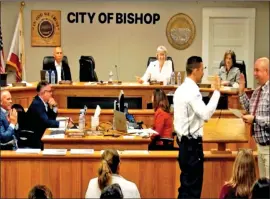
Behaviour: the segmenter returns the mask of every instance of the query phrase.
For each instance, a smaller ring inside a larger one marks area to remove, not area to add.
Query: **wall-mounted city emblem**
[[[192,43],[195,37],[196,31],[194,23],[191,18],[187,15],[182,13],[179,13],[175,15],[168,21],[166,29],[166,35],[169,42],[173,47],[179,50],[183,50],[189,47]]]
[[[31,40],[32,46],[60,46],[61,44],[61,11],[36,10],[32,10],[31,17]]]

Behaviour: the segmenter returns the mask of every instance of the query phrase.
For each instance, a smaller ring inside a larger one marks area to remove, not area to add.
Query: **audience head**
[[[40,81],[37,86],[36,91],[37,89],[38,94],[43,100],[44,102],[48,102],[49,100],[52,96],[52,88],[50,84],[48,83],[50,82],[44,81]]]
[[[160,108],[166,112],[170,112],[169,104],[168,99],[165,93],[162,89],[155,89],[153,93],[152,99],[153,105],[153,107],[155,111],[159,108]]]
[[[230,50],[229,50],[227,51],[226,51],[224,55],[224,60],[223,58],[224,62],[224,66],[230,68],[234,65],[236,64],[236,56],[234,51]]]
[[[202,58],[198,56],[192,56],[188,58],[186,65],[186,70],[187,76],[191,78],[197,83],[201,82],[202,78],[204,74],[203,68],[204,70]]]
[[[270,197],[270,179],[266,178],[261,178],[259,179],[255,182],[253,186],[251,195],[251,199],[265,199]]]
[[[167,50],[165,46],[159,46],[157,49],[156,55],[157,57],[158,62],[159,61],[163,61],[164,62],[167,58],[168,51]]]
[[[255,164],[255,162],[252,151],[251,149],[239,149],[238,153],[234,162],[232,174],[230,181],[226,184],[232,185],[231,186],[236,189],[236,196],[244,197],[249,195],[251,191],[252,186],[254,183],[256,179]]]
[[[115,184],[110,185],[104,188],[101,193],[100,199],[123,199],[123,194],[121,188],[119,184],[115,183]]]
[[[63,54],[62,49],[61,47],[58,47],[54,48],[53,54],[54,58],[58,64],[59,63],[61,62],[63,58]]]
[[[112,178],[112,174],[117,174],[119,173],[119,169],[120,157],[117,151],[113,149],[108,149],[104,151],[102,155],[102,159],[100,167],[98,170],[98,180],[99,188],[102,190],[111,183]]]
[[[10,92],[6,90],[2,90],[1,93],[1,107],[6,110],[8,111],[11,110],[12,104],[12,98]]]
[[[28,195],[28,199],[52,199],[52,197],[53,197],[51,192],[49,188],[44,185],[37,185],[33,187],[30,191]]]
[[[269,59],[267,57],[264,57],[257,59],[255,63],[254,71],[254,75],[260,85],[264,85],[269,79]]]

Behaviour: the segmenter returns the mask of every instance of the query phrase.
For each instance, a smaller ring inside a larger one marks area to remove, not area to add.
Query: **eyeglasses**
[[[47,92],[52,93],[54,91],[50,90],[44,90],[44,92]]]

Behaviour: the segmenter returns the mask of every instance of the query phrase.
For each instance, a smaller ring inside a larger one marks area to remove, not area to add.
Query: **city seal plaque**
[[[175,48],[179,50],[183,50],[189,47],[192,43],[195,37],[196,31],[194,23],[192,19],[187,15],[182,13],[179,13],[171,17],[167,24],[166,31],[166,35],[169,43]]]
[[[61,11],[36,10],[32,10],[31,17],[31,42],[32,46],[60,46],[61,44]]]

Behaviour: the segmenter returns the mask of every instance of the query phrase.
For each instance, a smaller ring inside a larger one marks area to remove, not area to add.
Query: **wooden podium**
[[[231,153],[230,149],[226,149],[226,144],[231,143],[248,143],[248,136],[249,138],[248,132],[250,132],[251,125],[245,124],[242,119],[238,118],[212,118],[207,122],[205,123],[204,128],[203,142],[208,143],[217,143],[219,148],[215,149],[211,149],[211,153],[215,154],[219,153],[217,154]]]

